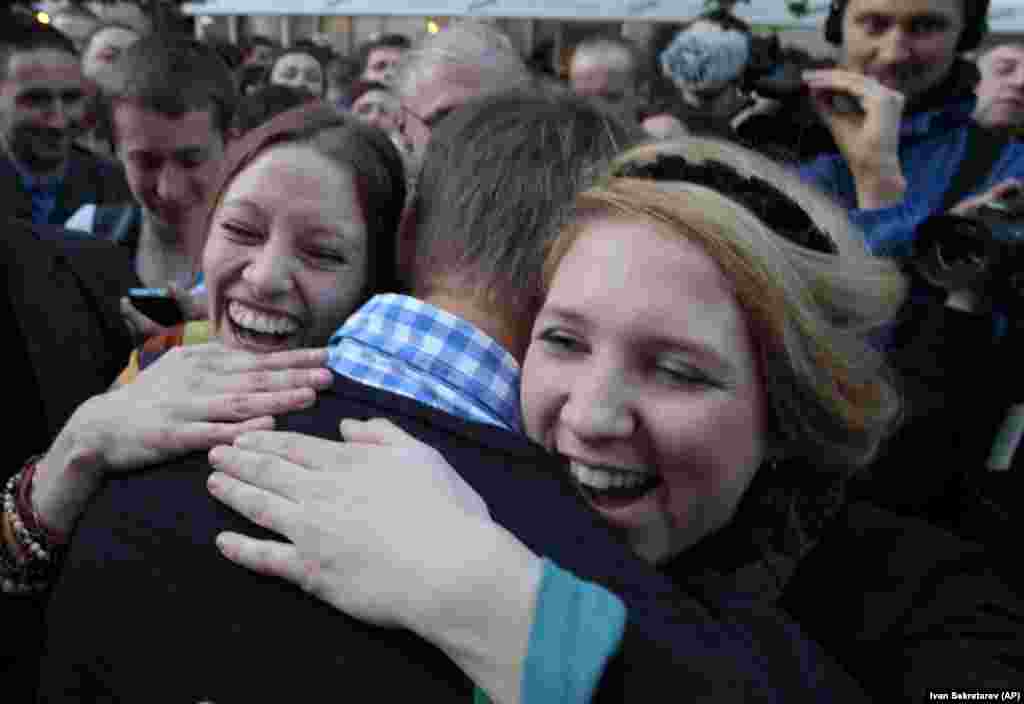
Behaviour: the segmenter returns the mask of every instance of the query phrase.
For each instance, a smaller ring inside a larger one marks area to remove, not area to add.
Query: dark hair
[[[204,226],[204,239],[209,230],[213,215],[228,187],[237,175],[267,149],[287,144],[306,145],[336,164],[341,164],[351,170],[355,182],[358,201],[367,225],[367,299],[372,293],[397,290],[396,261],[396,244],[399,221],[406,197],[406,182],[402,159],[388,137],[381,131],[363,124],[355,118],[342,114],[322,101],[313,101],[279,114],[244,135],[230,145],[218,182],[212,190]]]
[[[374,50],[381,48],[394,48],[402,50],[407,50],[411,48],[411,42],[408,38],[400,34],[393,33],[382,35],[363,43],[358,50],[359,74],[362,75],[366,70],[369,57]]]
[[[235,138],[265,123],[275,116],[286,111],[309,102],[309,97],[306,92],[287,85],[266,85],[258,88],[255,92],[241,97],[232,125],[232,134]]]
[[[244,57],[244,52],[242,48],[226,40],[213,38],[204,41],[218,53],[230,70],[234,71],[242,64]]]
[[[326,97],[327,89],[327,74],[326,69],[330,58],[326,56],[325,52],[314,46],[295,46],[281,49],[276,54],[268,66],[265,79],[269,86],[274,69],[279,61],[284,57],[288,55],[301,54],[312,57],[318,64],[321,70],[321,95],[316,97]]]
[[[264,87],[267,83],[267,75],[268,71],[267,66],[259,64],[245,64],[235,69],[235,78],[240,98],[242,101],[252,88],[259,88]]]
[[[340,96],[341,102],[348,107],[353,102],[352,93],[353,84],[361,74],[358,60],[347,56],[335,55],[328,64],[326,73],[329,90],[331,89]]]
[[[417,197],[416,259],[412,266],[413,292],[421,297],[451,286],[469,290],[511,316],[533,316],[541,301],[543,262],[547,245],[557,231],[576,194],[597,177],[607,161],[635,141],[639,134],[594,102],[568,94],[511,92],[463,104],[435,128],[425,153]]]
[[[266,46],[274,48],[278,48],[278,43],[268,37],[261,35],[252,35],[245,43],[245,49],[250,50],[257,46]]]
[[[959,53],[970,51],[978,47],[988,30],[987,19],[990,0],[963,0],[964,27],[955,51]],[[848,0],[832,0],[827,18],[824,25],[824,38],[830,43],[837,46],[842,45],[842,27],[843,17],[848,4]]]
[[[42,24],[33,18],[16,13],[12,13],[6,17],[0,16],[5,26],[0,31],[0,80],[7,79],[11,59],[14,54],[46,49],[52,49],[67,53],[78,59],[79,55],[72,40],[51,26]]]
[[[111,92],[114,103],[121,100],[135,103],[146,109],[177,120],[188,112],[210,109],[213,114],[213,124],[223,134],[231,124],[238,102],[238,93],[230,70],[216,50],[200,42],[186,37],[152,35],[143,38],[126,49],[118,59]]]

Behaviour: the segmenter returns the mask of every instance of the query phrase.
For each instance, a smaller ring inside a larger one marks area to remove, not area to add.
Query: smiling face
[[[964,28],[963,3],[968,0],[850,0],[843,15],[842,32],[843,66],[850,70],[869,75],[888,87],[902,92],[911,103],[940,82],[949,74],[955,58],[957,45]]]
[[[259,352],[322,345],[361,301],[368,273],[367,227],[359,205],[352,175],[308,146],[284,145],[269,149],[233,178],[213,216],[202,263],[209,291],[209,313],[222,343]]]
[[[324,92],[324,83],[323,70],[319,62],[311,55],[304,53],[289,53],[280,57],[274,65],[271,72],[269,82],[273,84],[286,85],[304,90],[318,98],[322,97]]]
[[[662,232],[652,221],[602,218],[587,222],[558,267],[546,301],[535,324],[523,372],[523,413],[529,437],[570,459],[571,475],[590,504],[612,525],[624,531],[637,553],[654,563],[677,553],[728,522],[764,456],[764,394],[746,321],[719,267],[696,245]]]
[[[1005,45],[994,48],[983,56],[978,63],[981,79],[976,87],[978,100],[974,118],[984,126],[996,128],[1021,126],[1024,122],[1024,45]]]
[[[8,58],[7,77],[0,81],[0,131],[9,150],[26,168],[39,173],[49,172],[59,167],[68,156],[73,139],[83,131],[87,112],[87,88],[75,55],[54,49],[39,49],[31,51],[14,53]]]

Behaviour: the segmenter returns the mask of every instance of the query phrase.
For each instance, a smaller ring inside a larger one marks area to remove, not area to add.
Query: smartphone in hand
[[[184,322],[184,314],[178,303],[166,288],[131,288],[128,293],[128,297],[133,306],[143,314],[157,323],[166,327],[173,326]]]

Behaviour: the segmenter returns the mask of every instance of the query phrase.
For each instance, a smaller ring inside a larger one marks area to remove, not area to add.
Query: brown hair
[[[282,113],[246,133],[229,147],[222,169],[211,193],[207,212],[202,225],[202,239],[204,243],[211,226],[213,217],[226,191],[237,175],[268,149],[286,144],[308,146],[335,164],[351,170],[361,211],[367,226],[368,254],[367,293],[396,290],[395,253],[398,223],[406,198],[406,181],[401,157],[388,137],[379,130],[364,125],[355,118],[342,114],[322,101],[314,101]]]

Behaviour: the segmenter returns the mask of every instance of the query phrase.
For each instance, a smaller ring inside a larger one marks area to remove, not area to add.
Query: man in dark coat
[[[42,224],[63,224],[83,203],[117,203],[131,198],[123,173],[116,165],[74,144],[74,140],[84,132],[88,118],[88,87],[80,69],[79,60],[71,41],[53,29],[27,18],[0,16],[3,26],[0,41],[0,200],[5,206],[2,214]]]

